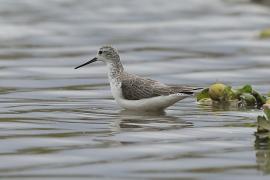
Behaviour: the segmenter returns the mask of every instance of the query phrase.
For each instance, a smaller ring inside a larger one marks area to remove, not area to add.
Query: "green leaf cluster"
[[[203,104],[206,101],[209,105],[209,100],[210,100],[216,104],[218,103],[221,104],[229,104],[232,102],[237,102],[239,107],[252,107],[261,108],[264,103],[265,105],[266,101],[266,97],[262,95],[253,89],[251,85],[245,85],[242,87],[238,89],[234,89],[230,86],[226,86],[226,85],[219,83],[218,85],[217,83],[212,85],[208,88],[204,89],[199,93],[197,95],[197,101]],[[218,91],[215,91],[215,88],[219,88]],[[215,92],[214,96],[210,93]],[[221,88],[222,86],[226,88]],[[211,91],[208,90],[211,89]]]
[[[265,109],[264,107],[264,114],[266,115],[262,116],[258,116],[257,120],[258,126],[257,131],[258,133],[263,132],[269,132],[270,130],[270,109],[266,107]]]

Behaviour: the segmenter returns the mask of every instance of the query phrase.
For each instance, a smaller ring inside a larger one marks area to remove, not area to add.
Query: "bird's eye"
[[[98,54],[101,55],[102,53],[102,51],[98,51]]]

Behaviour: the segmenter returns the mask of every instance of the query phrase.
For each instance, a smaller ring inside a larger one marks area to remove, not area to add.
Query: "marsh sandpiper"
[[[147,79],[133,74],[127,73],[124,69],[122,65],[118,51],[114,48],[110,46],[103,46],[98,50],[96,57],[89,61],[75,68],[76,69],[96,61],[100,61],[104,62],[107,66],[108,74],[109,81],[112,94],[118,105],[125,109],[129,110],[150,111],[160,111],[166,108],[187,97],[194,95],[195,91],[202,88],[195,88],[183,86],[172,86],[161,83],[161,82],[150,79]]]

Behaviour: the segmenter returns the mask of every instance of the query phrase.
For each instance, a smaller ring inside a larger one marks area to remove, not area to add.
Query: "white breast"
[[[121,99],[123,99],[121,87],[121,83],[118,83],[114,81],[112,81],[110,82],[111,92],[115,100],[117,101]]]

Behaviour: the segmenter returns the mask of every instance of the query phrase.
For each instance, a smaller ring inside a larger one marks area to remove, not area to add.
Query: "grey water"
[[[187,1],[139,0],[130,1],[124,0],[19,0],[0,0],[0,179],[116,179],[218,179],[270,179],[270,142],[255,135],[256,131],[256,119],[263,111],[256,109],[222,109],[197,104],[194,98],[188,98],[167,109],[165,113],[142,113],[125,111],[118,107],[111,95],[104,64],[96,63],[74,71],[76,66],[95,56],[96,52],[101,45],[111,44],[118,48],[126,70],[139,75],[155,79],[170,84],[183,84],[206,87],[215,82],[222,82],[235,87],[250,83],[258,91],[265,94],[270,91],[270,40],[259,38],[259,32],[270,26],[270,6],[243,0],[191,0]]]

